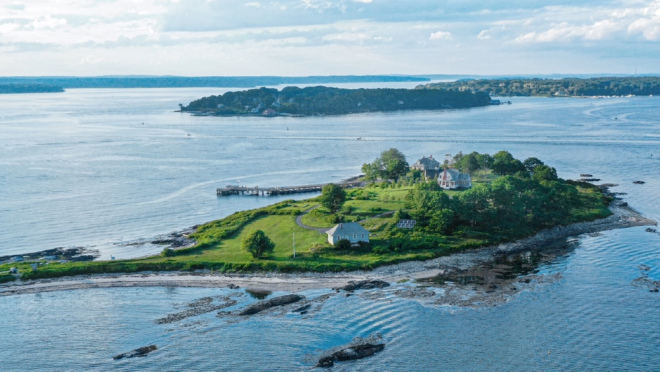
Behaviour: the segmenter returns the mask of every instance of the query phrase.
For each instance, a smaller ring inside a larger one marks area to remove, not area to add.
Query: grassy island
[[[536,158],[519,161],[506,152],[502,151],[493,156],[475,153],[455,157],[453,164],[445,164],[472,173],[472,185],[469,189],[443,190],[436,179],[426,179],[417,169],[409,170],[395,181],[371,181],[364,187],[346,190],[340,207],[332,210],[323,206],[324,195],[306,200],[287,200],[267,207],[237,212],[225,218],[202,225],[190,236],[198,242],[193,247],[176,250],[167,249],[159,256],[129,260],[67,263],[51,263],[34,270],[26,263],[0,265],[0,275],[11,267],[18,267],[23,279],[55,277],[80,274],[209,269],[222,272],[274,271],[283,272],[317,271],[322,272],[364,269],[411,260],[425,260],[465,250],[523,238],[546,228],[607,217],[611,212],[607,209],[611,199],[597,187],[588,183],[562,180],[556,176],[556,171]],[[331,246],[323,229],[341,222],[357,222],[370,232],[370,243],[351,246]],[[258,230],[262,230],[274,245],[274,249],[261,258],[255,258],[240,247],[245,235]],[[396,227],[400,219],[416,220],[414,228]],[[294,235],[296,255],[293,255]]]
[[[180,105],[181,111],[204,115],[232,116],[239,115],[283,116],[341,115],[355,113],[394,111],[403,110],[430,110],[479,107],[488,105],[492,102],[488,94],[436,89],[343,89],[320,86],[301,88],[291,86],[281,89],[261,88],[235,92],[228,92],[222,95],[206,97],[190,102],[188,106]]]

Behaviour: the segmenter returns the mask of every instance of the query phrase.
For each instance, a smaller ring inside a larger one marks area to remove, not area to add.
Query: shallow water
[[[507,150],[520,159],[534,155],[557,169],[561,178],[575,178],[586,172],[605,182],[620,184],[612,191],[629,193],[623,198],[650,219],[660,220],[660,109],[657,98],[577,99],[515,98],[512,105],[458,111],[397,113],[308,118],[221,118],[195,117],[173,112],[178,104],[219,91],[210,89],[71,90],[63,94],[4,95],[0,112],[0,222],[0,256],[63,246],[95,246],[105,256],[132,257],[160,251],[158,245],[127,246],[123,243],[150,241],[155,236],[221,217],[238,210],[272,203],[278,198],[215,197],[215,188],[231,183],[268,186],[334,181],[358,174],[362,163],[372,161],[382,150],[396,146],[412,161],[424,154],[442,158],[446,153]],[[376,357],[336,365],[335,370],[656,370],[660,365],[659,295],[632,283],[643,274],[637,266],[648,264],[650,280],[660,280],[660,235],[632,228],[579,237],[572,251],[538,267],[539,275],[558,274],[560,279],[524,291],[502,305],[477,309],[436,306],[394,296],[334,296],[318,312],[310,315],[257,316],[248,321],[233,322],[211,313],[168,325],[155,325],[154,320],[176,311],[175,305],[206,296],[228,294],[230,289],[156,288],[96,289],[0,297],[0,356],[5,370],[139,370],[310,370],[321,350],[349,343],[356,336],[382,335],[387,347]],[[146,358],[112,361],[114,355],[154,343],[160,348]],[[326,291],[309,291],[306,296],[318,296]],[[644,186],[631,183],[643,179]]]

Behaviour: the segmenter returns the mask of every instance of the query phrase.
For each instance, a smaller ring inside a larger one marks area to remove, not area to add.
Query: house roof
[[[454,181],[465,180],[471,180],[471,178],[469,174],[460,173],[458,170],[454,169],[445,169],[445,170],[439,178],[440,180],[444,180],[446,181],[450,180]]]
[[[326,232],[328,235],[332,236],[336,234],[342,234],[340,235],[349,234],[370,234],[367,230],[357,223],[355,222],[348,223],[341,223],[335,226]]]
[[[414,168],[424,170],[429,170],[438,169],[440,165],[440,163],[434,159],[431,154],[431,156],[427,158],[425,156],[420,159],[415,163],[411,166]]]

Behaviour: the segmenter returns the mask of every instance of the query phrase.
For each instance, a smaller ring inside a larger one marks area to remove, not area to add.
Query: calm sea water
[[[2,95],[0,116],[0,255],[23,253],[61,246],[82,246],[98,248],[104,257],[135,257],[159,251],[159,247],[144,243],[156,236],[221,217],[238,210],[270,204],[277,198],[216,198],[214,189],[231,183],[270,186],[336,181],[358,174],[361,166],[392,146],[401,150],[412,163],[424,154],[442,158],[446,154],[475,151],[492,153],[505,149],[520,159],[535,155],[557,169],[561,178],[577,178],[580,173],[590,173],[604,182],[620,184],[612,190],[627,193],[625,200],[649,218],[660,221],[660,106],[657,98],[577,99],[516,98],[511,105],[457,111],[392,113],[310,118],[223,118],[195,117],[173,112],[179,103],[222,91],[214,89],[94,90],[38,95]],[[660,296],[631,283],[641,275],[638,265],[647,265],[650,280],[660,280],[660,236],[639,227],[580,237],[571,253],[541,267],[541,274],[560,274],[560,280],[521,293],[504,305],[479,309],[429,306],[390,294],[383,298],[333,297],[315,315],[301,319],[300,315],[264,316],[236,323],[207,314],[169,325],[157,325],[152,321],[176,310],[176,305],[205,296],[228,294],[228,289],[152,288],[81,290],[0,298],[0,358],[3,370],[309,370],[320,350],[344,344],[354,338],[380,333],[388,346],[378,357],[338,365],[337,370],[660,370]],[[160,349],[147,357],[113,362],[112,355],[155,343]],[[305,296],[321,295],[324,291],[310,291]]]

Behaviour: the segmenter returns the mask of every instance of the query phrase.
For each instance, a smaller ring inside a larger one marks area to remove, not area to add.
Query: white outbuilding
[[[360,242],[369,242],[369,231],[354,221],[349,223],[341,223],[335,226],[326,232],[328,235],[328,241],[331,245],[335,245],[338,241],[344,239],[349,241],[353,244],[357,244]]]

